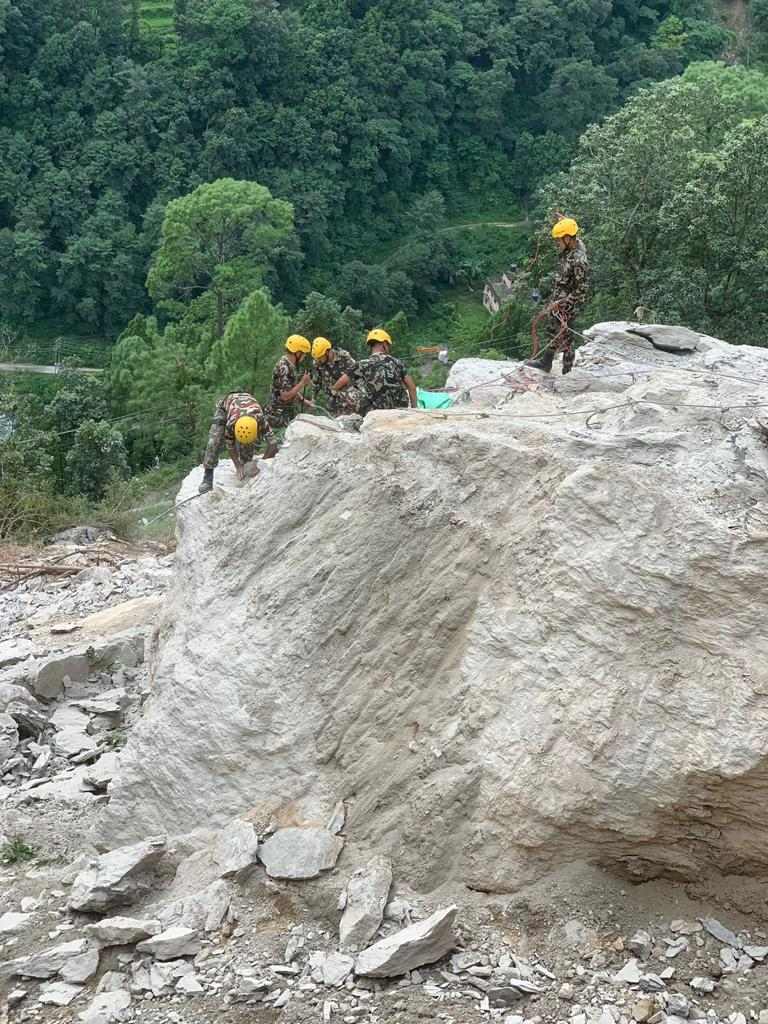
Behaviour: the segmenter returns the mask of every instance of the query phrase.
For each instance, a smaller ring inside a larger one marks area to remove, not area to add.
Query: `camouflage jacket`
[[[297,365],[295,367],[285,354],[276,364],[273,372],[269,404],[267,410],[267,415],[273,428],[287,426],[297,413],[299,403],[298,399],[288,404],[281,402],[280,395],[284,392],[292,389],[304,373]]]
[[[311,378],[313,389],[325,395],[329,403],[331,411],[335,411],[339,396],[332,391],[332,385],[336,383],[343,374],[348,374],[350,381],[354,380],[355,371],[357,364],[353,357],[345,349],[333,349],[333,362],[328,359],[320,363],[316,363],[311,371]]]
[[[242,446],[237,443],[234,436],[234,426],[240,416],[250,416],[257,420],[259,428],[259,440],[263,440],[270,444],[275,444],[276,440],[262,407],[253,396],[245,392],[231,392],[223,397],[217,404],[213,420],[214,426],[224,427],[224,440],[230,450],[244,453],[246,457],[245,461],[253,455],[254,446]]]
[[[354,381],[366,394],[370,409],[384,409],[405,408],[409,407],[409,395],[405,383],[407,372],[405,365],[395,357],[381,353],[377,353],[357,364]]]
[[[573,250],[565,250],[559,257],[559,266],[553,282],[550,301],[567,304],[573,312],[583,305],[587,298],[589,286],[590,270],[586,249],[581,239],[577,239],[576,246]]]

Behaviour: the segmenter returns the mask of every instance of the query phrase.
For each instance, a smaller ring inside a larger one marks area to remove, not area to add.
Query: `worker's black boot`
[[[202,482],[199,486],[198,490],[201,495],[212,490],[213,486],[213,469],[205,469]]]
[[[536,358],[527,360],[525,361],[524,365],[541,370],[544,372],[549,373],[552,367],[554,358],[554,354],[551,350],[547,350]]]

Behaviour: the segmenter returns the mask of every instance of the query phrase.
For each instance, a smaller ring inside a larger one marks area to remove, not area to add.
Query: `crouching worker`
[[[348,383],[355,373],[357,364],[353,357],[345,349],[335,349],[329,340],[319,336],[313,341],[311,353],[314,364],[311,374],[311,381],[315,394],[323,394],[327,402],[329,412],[335,416],[364,413],[366,402],[364,394],[357,388]]]
[[[231,392],[219,401],[216,407],[203,460],[204,474],[198,493],[204,494],[213,488],[213,476],[222,443],[226,443],[239,480],[258,474],[258,464],[254,461],[259,438],[266,440],[265,460],[274,457],[278,449],[275,437],[260,405],[252,395],[244,392]]]

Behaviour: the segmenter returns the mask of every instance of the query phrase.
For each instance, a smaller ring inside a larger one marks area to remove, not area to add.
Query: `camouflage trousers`
[[[333,416],[354,415],[364,415],[368,404],[367,396],[360,389],[353,386],[349,386],[338,392],[332,393],[328,398],[328,407]]]
[[[547,325],[548,349],[554,354],[562,351],[563,359],[562,370],[563,376],[572,370],[575,358],[574,345],[574,336],[570,329],[576,314],[576,308],[565,299],[559,303],[558,315],[552,314],[547,318]]]

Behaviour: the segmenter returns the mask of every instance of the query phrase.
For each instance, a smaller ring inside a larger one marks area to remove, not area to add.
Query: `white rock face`
[[[355,963],[355,974],[371,977],[396,977],[423,965],[435,962],[452,950],[455,942],[453,926],[458,908],[454,905],[434,913],[428,918],[381,940],[359,954]]]
[[[143,875],[154,866],[164,854],[166,846],[164,839],[154,838],[130,846],[117,849],[94,859],[75,879],[69,901],[70,909],[81,911],[96,911],[129,902],[145,890]]]
[[[424,891],[457,878],[486,891],[510,891],[567,861],[588,859],[644,879],[660,874],[689,879],[712,869],[765,874],[768,856],[760,825],[768,793],[768,591],[766,584],[768,449],[757,421],[768,398],[768,351],[694,337],[695,351],[662,352],[647,338],[655,329],[607,323],[596,327],[569,377],[523,374],[511,363],[499,409],[479,405],[483,390],[445,413],[381,412],[369,415],[360,435],[321,429],[304,417],[289,431],[289,446],[259,478],[180,509],[176,581],[167,604],[164,638],[146,713],[128,740],[99,839],[113,846],[161,830],[178,835],[199,826],[221,827],[260,800],[280,801],[296,822],[324,824],[340,799],[347,800],[349,840],[392,857],[401,879]],[[191,495],[200,471],[194,473],[179,496]],[[487,380],[500,366],[483,364]]]
[[[345,909],[339,925],[340,941],[340,949],[345,952],[356,952],[364,948],[371,940],[382,922],[385,908],[392,883],[392,865],[388,858],[381,856],[376,856],[365,867],[354,872],[347,886]]]

